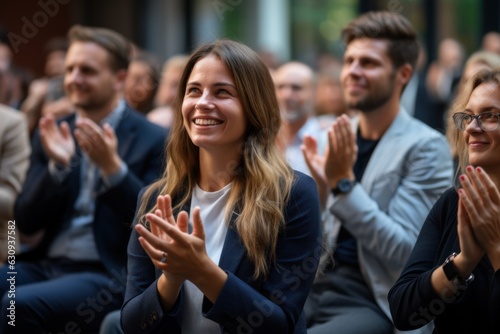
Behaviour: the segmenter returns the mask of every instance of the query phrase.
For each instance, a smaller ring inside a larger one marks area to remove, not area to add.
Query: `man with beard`
[[[75,26],[68,33],[70,46],[66,56],[64,84],[66,93],[75,110],[75,114],[57,123],[51,115],[41,118],[38,131],[34,135],[30,166],[24,187],[15,205],[15,221],[20,231],[29,236],[40,238],[40,242],[33,249],[17,257],[15,265],[0,267],[1,277],[11,277],[15,272],[15,295],[9,282],[3,279],[0,284],[2,300],[0,315],[0,333],[96,332],[102,319],[108,312],[121,306],[125,284],[127,254],[126,250],[139,191],[159,176],[163,160],[164,130],[148,121],[125,103],[121,95],[129,61],[129,42],[112,30]],[[16,323],[14,328],[9,308],[14,303]]]
[[[287,160],[294,169],[309,175],[311,174],[301,151],[301,147],[304,135],[310,135],[317,139],[321,131],[320,123],[314,115],[315,76],[313,71],[310,67],[303,63],[293,61],[284,64],[275,71],[274,79],[278,101],[281,109],[282,121],[282,127],[280,133],[281,146],[285,152]]]
[[[330,217],[325,223],[325,235],[329,252],[321,264],[324,271],[317,278],[305,307],[310,333],[394,333],[387,298],[388,292],[398,277],[413,247],[422,224],[431,207],[437,199],[452,183],[452,164],[446,140],[441,134],[409,116],[400,105],[400,97],[413,72],[418,54],[418,46],[415,32],[408,20],[402,16],[391,12],[372,12],[355,19],[343,30],[343,38],[346,44],[341,79],[344,96],[348,107],[359,110],[358,117],[351,121],[346,115],[340,116],[328,131],[328,148],[323,156],[318,155],[314,140],[306,138],[303,152],[323,194],[327,194],[325,215]]]

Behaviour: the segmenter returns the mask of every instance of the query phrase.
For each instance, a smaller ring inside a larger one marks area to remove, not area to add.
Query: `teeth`
[[[222,122],[212,119],[195,119],[194,122],[197,125],[214,125],[221,124]]]

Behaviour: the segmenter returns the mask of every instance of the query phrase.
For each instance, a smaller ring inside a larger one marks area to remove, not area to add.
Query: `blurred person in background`
[[[317,86],[314,99],[315,103],[315,114],[320,124],[321,129],[324,130],[331,125],[335,118],[343,114],[346,114],[350,117],[354,117],[357,111],[348,109],[343,97],[340,81],[341,65],[336,66],[331,66],[321,70],[317,75]]]
[[[26,98],[29,84],[32,80],[32,76],[30,72],[24,68],[17,66],[13,64],[13,55],[6,32],[0,25],[0,79],[2,82],[0,85],[0,103],[11,107],[19,111],[21,105]]]
[[[15,267],[17,272],[15,301],[17,322],[15,327],[8,324],[9,285],[6,279],[0,282],[1,307],[0,314],[0,332],[4,334],[16,333],[66,332],[69,325],[74,331],[97,332],[101,321],[108,312],[119,308],[123,300],[124,286],[121,282],[126,266],[126,249],[131,230],[137,196],[141,188],[159,177],[162,161],[165,130],[145,120],[123,100],[123,88],[129,62],[129,42],[119,34],[109,29],[74,26],[67,32],[70,44],[65,60],[64,86],[66,94],[77,112],[59,121],[52,115],[43,116],[34,135],[30,165],[24,186],[15,204],[14,215],[18,229],[27,236],[42,235],[40,242],[31,249],[17,256]],[[1,276],[7,277],[8,267],[3,265],[0,269]]]
[[[135,109],[143,114],[147,114],[154,108],[155,102],[155,97],[157,93],[159,82],[159,68],[160,64],[158,60],[154,55],[144,51],[139,51],[136,56],[132,59],[129,67],[124,89],[124,96],[127,102]]]
[[[0,104],[0,212],[0,263],[4,263],[7,258],[9,248],[17,252],[20,248],[19,236],[15,222],[9,222],[14,219],[14,203],[22,189],[29,163],[29,155],[31,150],[26,121],[22,114],[6,105]],[[0,82],[0,91],[2,85]]]
[[[482,51],[491,52],[500,55],[500,33],[493,31],[487,33],[483,36],[481,48]]]
[[[314,113],[314,103],[316,84],[316,78],[313,69],[305,64],[297,61],[293,61],[281,65],[275,72],[273,76],[274,82],[276,89],[276,93],[281,111],[282,124],[280,132],[279,143],[288,161],[293,168],[306,174],[312,175],[301,151],[301,147],[304,135],[310,135],[319,140],[321,133],[321,125]]]
[[[164,63],[159,86],[155,98],[155,102],[156,108],[151,111],[147,116],[148,120],[163,127],[168,128],[170,127],[172,120],[172,109],[171,107],[178,92],[177,92],[182,73],[187,62],[188,56],[184,55],[177,55],[171,57]]]
[[[58,37],[49,40],[44,47],[45,64],[44,69],[44,77],[32,81],[29,86],[27,98],[22,104],[20,108],[27,116],[30,134],[32,134],[37,126],[40,119],[43,116],[51,115],[55,118],[66,116],[74,112],[74,107],[65,95],[63,84],[65,69],[65,60],[67,49],[67,42],[66,38]]]
[[[426,87],[431,99],[434,101],[433,108],[425,119],[423,119],[424,123],[443,133],[445,132],[445,113],[455,94],[455,89],[461,77],[463,68],[463,64],[465,57],[463,46],[457,40],[450,38],[446,38],[440,42],[438,50],[438,58],[429,65],[426,77]]]

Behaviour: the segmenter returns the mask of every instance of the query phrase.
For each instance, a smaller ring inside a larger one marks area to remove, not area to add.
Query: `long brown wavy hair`
[[[201,45],[191,55],[186,65],[181,79],[177,96],[173,106],[174,113],[173,122],[167,147],[166,169],[162,177],[148,188],[143,197],[138,214],[142,221],[147,210],[147,204],[153,194],[170,195],[175,201],[174,210],[178,210],[189,201],[194,187],[200,176],[199,148],[192,143],[183,123],[181,108],[186,89],[187,82],[193,68],[198,61],[209,55],[215,55],[225,63],[234,79],[237,91],[247,119],[246,135],[241,150],[241,159],[228,166],[225,172],[217,176],[232,179],[232,184],[225,214],[227,223],[236,211],[235,227],[245,247],[249,258],[255,266],[254,277],[262,277],[267,276],[270,262],[274,260],[278,234],[284,223],[283,209],[286,204],[294,178],[294,174],[276,145],[276,140],[280,125],[280,114],[273,81],[268,69],[257,54],[245,45],[231,40],[219,40],[214,42]]]

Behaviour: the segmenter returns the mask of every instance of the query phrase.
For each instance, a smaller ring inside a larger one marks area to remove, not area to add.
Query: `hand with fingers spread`
[[[462,188],[459,192],[460,200],[467,217],[466,221],[470,224],[471,229],[477,242],[474,253],[478,253],[477,247],[481,247],[483,254],[486,252],[492,264],[497,263],[497,269],[500,258],[500,195],[499,191],[491,179],[481,167],[474,168],[471,166],[466,167],[466,174],[460,177]],[[459,219],[461,218],[459,210]],[[462,213],[462,222],[464,215]]]
[[[318,145],[316,140],[313,136],[305,135],[303,139],[303,144],[301,148],[303,154],[308,167],[310,171],[312,176],[316,182],[320,196],[320,200],[323,205],[326,200],[326,196],[328,192],[328,180],[325,174],[325,163],[329,148],[327,147],[323,157],[318,151]]]
[[[188,222],[186,218],[185,212],[180,214],[176,223],[171,206],[171,199],[169,195],[163,196],[159,195],[157,199],[157,208],[152,216],[148,220],[150,224],[150,230],[146,229],[143,225],[137,224],[135,228],[140,236],[139,241],[141,245],[150,258],[153,263],[158,269],[162,270],[163,274],[158,281],[158,290],[162,299],[162,303],[167,311],[173,306],[178,296],[181,287],[186,278],[173,274],[166,270],[168,265],[168,255],[165,246],[173,241],[166,232],[164,227],[167,225],[179,228],[182,232],[187,233]]]
[[[347,178],[353,180],[355,179],[353,168],[357,158],[357,151],[356,134],[352,131],[350,119],[347,115],[343,114],[337,119],[328,132],[328,148],[325,161],[325,175],[331,188],[335,188],[340,179]]]
[[[163,293],[167,292],[167,305],[171,306],[170,302],[175,302],[179,289],[184,280],[188,280],[197,286],[214,303],[225,281],[226,274],[208,256],[205,246],[205,234],[198,206],[193,211],[193,230],[191,234],[188,233],[188,214],[184,211],[180,212],[176,222],[172,213],[170,196],[160,197],[158,199],[158,209],[153,213],[146,214],[146,219],[151,223],[151,233],[143,225],[137,225],[136,229],[140,236],[139,240],[145,251],[149,255],[156,267],[163,271],[166,282],[159,283],[159,290],[162,295],[161,287],[164,283],[168,285]]]
[[[148,221],[153,225],[157,225],[161,227],[170,240],[159,245],[167,255],[167,259],[162,269],[167,272],[186,279],[192,280],[198,273],[204,262],[208,258],[205,248],[205,238],[203,228],[199,214],[199,208],[196,208],[193,213],[193,231],[191,234],[185,233],[178,227],[187,224],[188,218],[188,214],[184,211],[180,212],[178,216],[176,225],[169,224],[163,219],[155,214],[147,214]]]
[[[102,129],[95,123],[91,120],[87,118],[83,118],[76,121],[75,137],[80,147],[101,170],[104,176],[113,174],[119,170],[122,162],[117,150],[118,142],[116,135],[114,131],[109,124],[105,123]]]
[[[155,266],[163,271],[164,275],[168,276],[170,282],[177,282],[179,286],[184,282],[184,278],[172,274],[165,270],[167,265],[167,260],[163,258],[167,256],[165,244],[173,241],[165,231],[164,224],[178,227],[182,232],[187,233],[188,225],[187,219],[185,219],[184,215],[181,215],[176,223],[171,206],[171,199],[169,195],[163,196],[159,195],[157,199],[157,208],[154,215],[162,220],[157,220],[153,219],[149,220],[150,224],[150,232],[143,225],[138,225],[136,228],[138,232],[142,237],[140,240],[141,244],[150,257]]]
[[[42,117],[39,124],[39,128],[42,145],[47,156],[52,160],[58,163],[66,166],[70,166],[70,161],[75,152],[75,144],[69,126],[67,122],[63,122],[58,126],[55,120],[51,115],[46,117]]]

